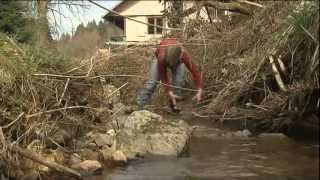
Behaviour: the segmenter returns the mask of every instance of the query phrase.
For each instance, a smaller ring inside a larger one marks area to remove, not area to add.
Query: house
[[[107,13],[103,18],[109,23],[109,28],[113,30],[109,33],[112,34],[111,41],[119,41],[136,42],[140,42],[159,39],[167,32],[166,29],[159,28],[154,26],[143,24],[144,23],[160,26],[167,28],[168,26],[167,20],[163,17],[163,11],[167,5],[163,1],[155,0],[124,0],[112,9],[119,14],[115,14],[111,12]],[[192,1],[184,1],[184,9],[189,8],[194,5]],[[200,12],[200,17],[205,19],[209,19],[207,14],[203,8]],[[187,20],[197,17],[194,12],[184,19]]]
[[[135,20],[155,25],[162,26],[166,27],[166,23],[162,12],[164,9],[164,3],[157,0],[139,0],[141,1],[124,0],[112,9],[115,11],[122,15],[122,16],[119,16],[110,12],[104,16],[104,19],[110,22],[110,25],[117,26],[119,29],[117,34],[110,39],[112,40],[121,41],[121,40],[133,42],[139,42],[154,39],[160,38],[164,33],[162,28],[158,28],[144,24],[134,21]],[[130,19],[122,17],[123,16],[130,17]]]

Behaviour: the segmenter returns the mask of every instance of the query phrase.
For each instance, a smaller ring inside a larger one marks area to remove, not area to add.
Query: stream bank
[[[105,170],[102,175],[97,176],[87,177],[86,180],[170,180],[228,180],[226,179],[240,180],[244,179],[251,180],[267,180],[271,179],[282,180],[317,180],[319,177],[319,145],[300,142],[278,133],[262,134],[258,136],[252,136],[242,130],[236,131],[222,125],[217,126],[210,121],[195,119],[190,118],[187,122],[192,126],[196,127],[190,140],[189,154],[185,157],[178,157],[151,156],[131,162],[126,166],[122,166],[111,170]],[[172,120],[174,121],[175,115]]]

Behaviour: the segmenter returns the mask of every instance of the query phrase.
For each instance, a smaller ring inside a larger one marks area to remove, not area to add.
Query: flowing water
[[[193,135],[190,142],[190,153],[188,157],[175,158],[171,157],[147,157],[141,160],[131,162],[125,167],[118,167],[112,170],[106,170],[102,176],[88,178],[88,180],[238,180],[236,179],[245,180],[319,180],[319,145],[301,143],[289,138],[281,136],[249,137],[251,138],[230,136],[230,130],[218,128],[210,124],[197,121],[192,124],[198,126]]]

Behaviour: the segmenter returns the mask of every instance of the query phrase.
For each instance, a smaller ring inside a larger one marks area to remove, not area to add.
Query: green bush
[[[19,44],[13,39],[9,38],[6,34],[0,33],[0,69],[3,69],[7,72],[3,74],[11,74],[12,77],[18,76],[22,76],[38,72],[49,73],[61,73],[65,71],[70,65],[70,61],[66,58],[53,51],[38,48],[24,44]]]

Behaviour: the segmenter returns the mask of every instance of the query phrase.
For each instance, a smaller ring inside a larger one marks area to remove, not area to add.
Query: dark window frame
[[[157,26],[156,25],[161,26],[163,27],[164,22],[164,18],[160,16],[149,16],[148,18],[147,16],[147,21],[150,25],[151,24],[155,25],[155,26],[150,26],[149,24],[147,28],[148,34],[152,35],[161,34],[163,33],[163,28],[161,28],[155,27]]]

